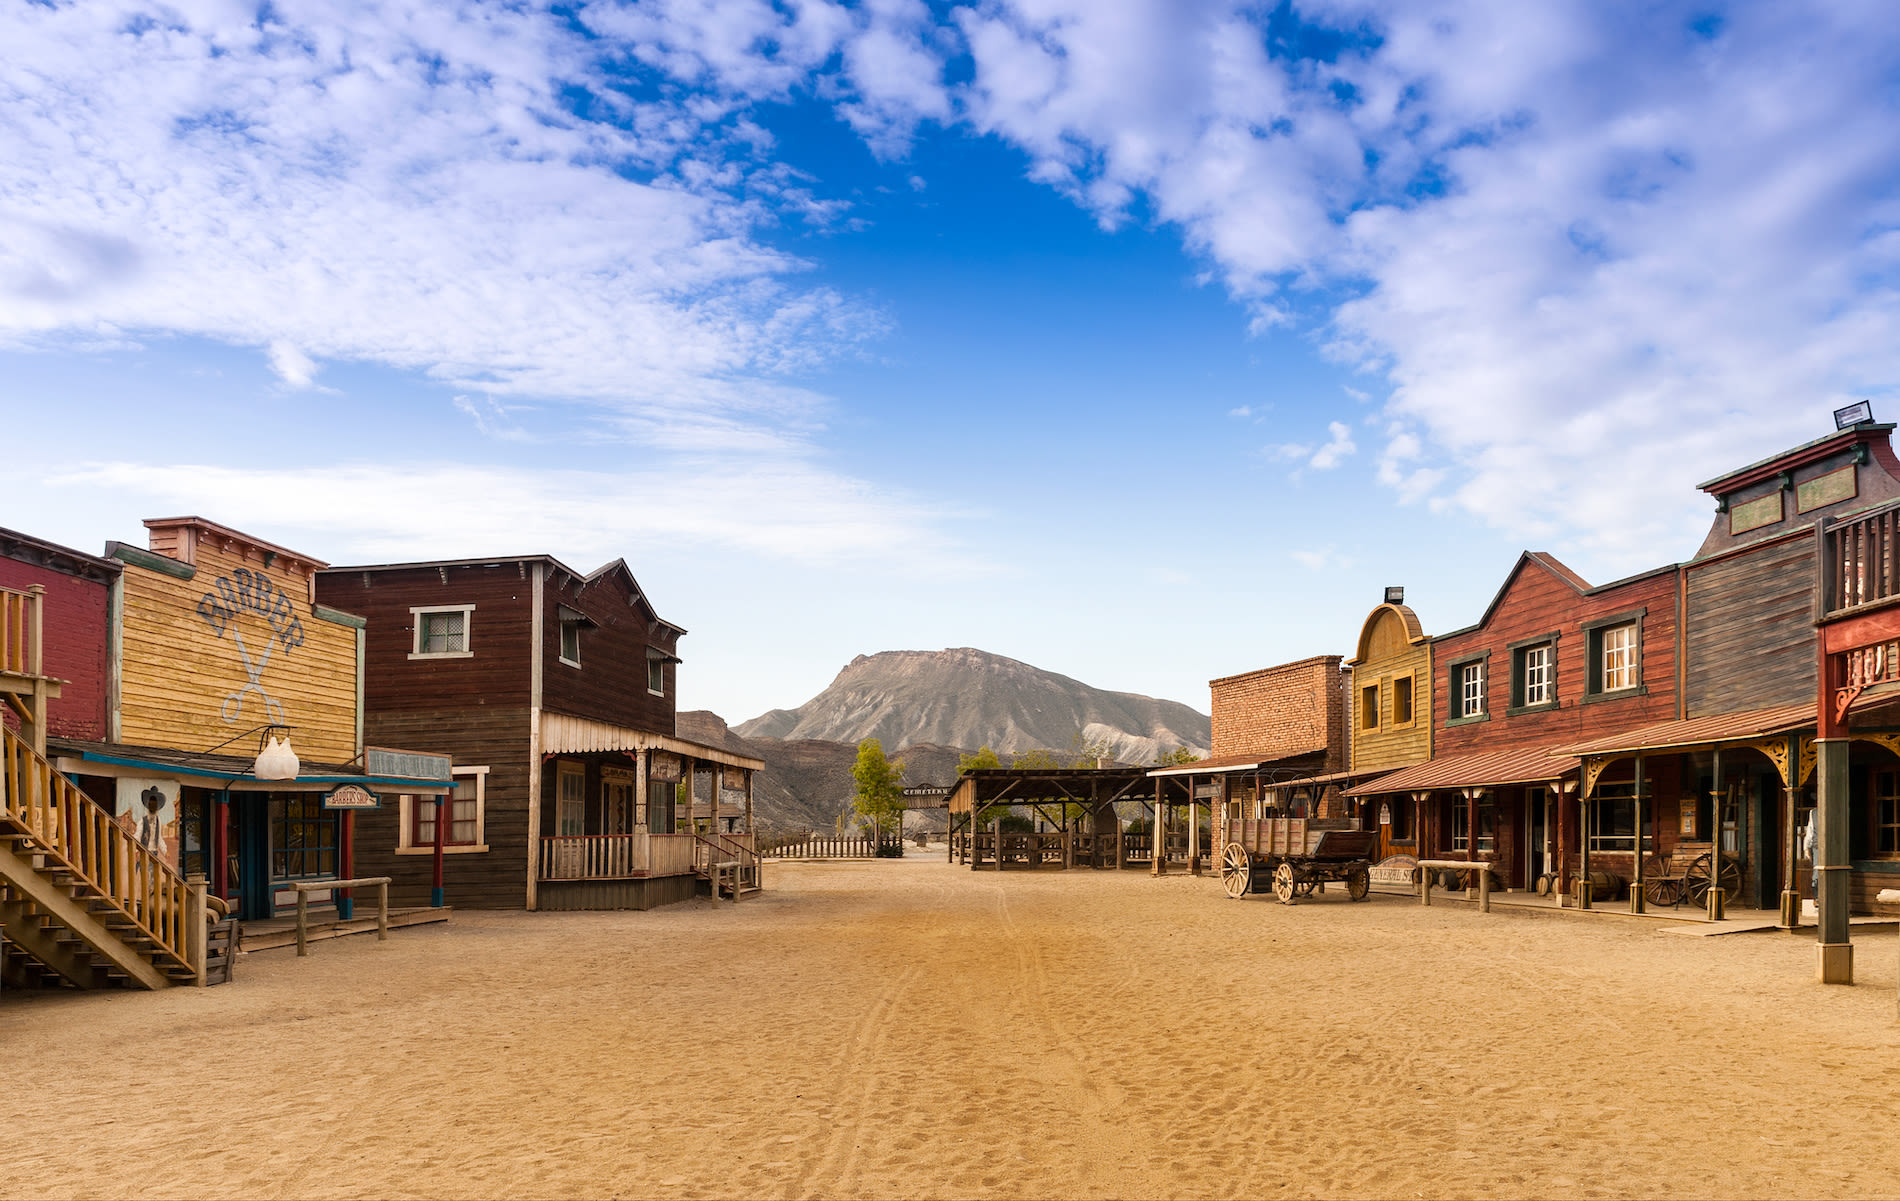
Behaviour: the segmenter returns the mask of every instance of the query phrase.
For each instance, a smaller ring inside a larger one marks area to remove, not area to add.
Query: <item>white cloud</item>
[[[1339,553],[1335,547],[1330,546],[1317,550],[1297,550],[1289,552],[1291,558],[1309,571],[1318,572],[1333,570],[1343,570],[1352,566],[1354,560]]]
[[[266,348],[271,369],[287,384],[293,388],[304,389],[312,387],[318,367],[315,362],[295,345],[283,339],[276,339]]]
[[[1664,546],[1686,554],[1708,510],[1689,483],[1827,431],[1827,408],[1857,397],[1900,398],[1900,155],[1892,80],[1900,58],[1900,32],[1886,6],[1864,0],[1815,9],[1739,6],[1709,25],[1704,5],[1515,4],[1499,0],[1312,0],[1278,14],[1315,22],[1327,55],[1268,54],[1258,7],[1235,0],[1001,0],[958,13],[976,65],[966,104],[976,127],[1012,141],[1032,157],[1030,172],[1115,224],[1135,205],[1176,226],[1261,325],[1285,321],[1316,285],[1345,285],[1343,302],[1325,299],[1330,353],[1391,385],[1385,412],[1408,431],[1382,454],[1378,475],[1404,499],[1447,501],[1528,538],[1572,534],[1608,568],[1643,565]]]
[[[1313,469],[1324,470],[1334,468],[1346,457],[1356,452],[1357,446],[1352,440],[1350,427],[1343,423],[1334,421],[1328,424],[1330,440],[1319,448],[1308,462]]]
[[[115,462],[83,464],[45,477],[46,487],[120,495],[129,511],[213,511],[220,521],[339,557],[392,561],[548,550],[584,569],[623,554],[639,562],[666,550],[704,555],[727,552],[808,565],[872,565],[921,571],[940,566],[949,544],[929,529],[943,514],[856,481],[792,463],[725,457],[686,461],[665,473],[631,474],[408,462],[351,463],[293,468]]]
[[[1247,418],[1253,416],[1253,410],[1251,406],[1244,405],[1229,410],[1228,416],[1239,418]]]

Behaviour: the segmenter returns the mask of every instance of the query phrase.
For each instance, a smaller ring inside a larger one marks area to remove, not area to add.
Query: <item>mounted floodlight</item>
[[[1863,401],[1855,404],[1834,410],[1833,414],[1837,430],[1844,430],[1863,423],[1869,423],[1874,420],[1870,401]]]
[[[1401,586],[1387,586],[1384,591],[1384,601],[1388,604],[1403,604],[1405,597],[1405,589]]]

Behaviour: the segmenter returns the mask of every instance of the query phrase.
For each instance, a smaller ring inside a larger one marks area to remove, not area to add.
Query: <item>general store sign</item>
[[[358,785],[346,784],[324,795],[323,808],[333,810],[380,809],[380,796]]]
[[[682,775],[682,764],[680,758],[672,753],[655,751],[651,757],[649,774],[652,780],[663,782],[678,782]]]

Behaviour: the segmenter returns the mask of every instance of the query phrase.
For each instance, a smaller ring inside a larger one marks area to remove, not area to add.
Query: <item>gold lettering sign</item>
[[[1839,469],[1800,483],[1796,486],[1797,512],[1804,513],[1852,498],[1857,495],[1857,478],[1855,465],[1850,464]]]
[[[1753,500],[1732,506],[1730,511],[1732,536],[1777,523],[1782,520],[1784,514],[1782,492],[1779,490]]]

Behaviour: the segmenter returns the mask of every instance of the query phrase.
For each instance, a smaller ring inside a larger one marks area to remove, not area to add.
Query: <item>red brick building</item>
[[[36,586],[44,590],[41,611],[45,673],[61,681],[59,694],[48,702],[49,736],[103,741],[111,736],[112,678],[109,631],[114,594],[119,585],[121,565],[116,561],[90,555],[15,531],[0,528],[0,589],[26,594]],[[7,726],[18,729],[18,719],[10,710],[0,707]]]

